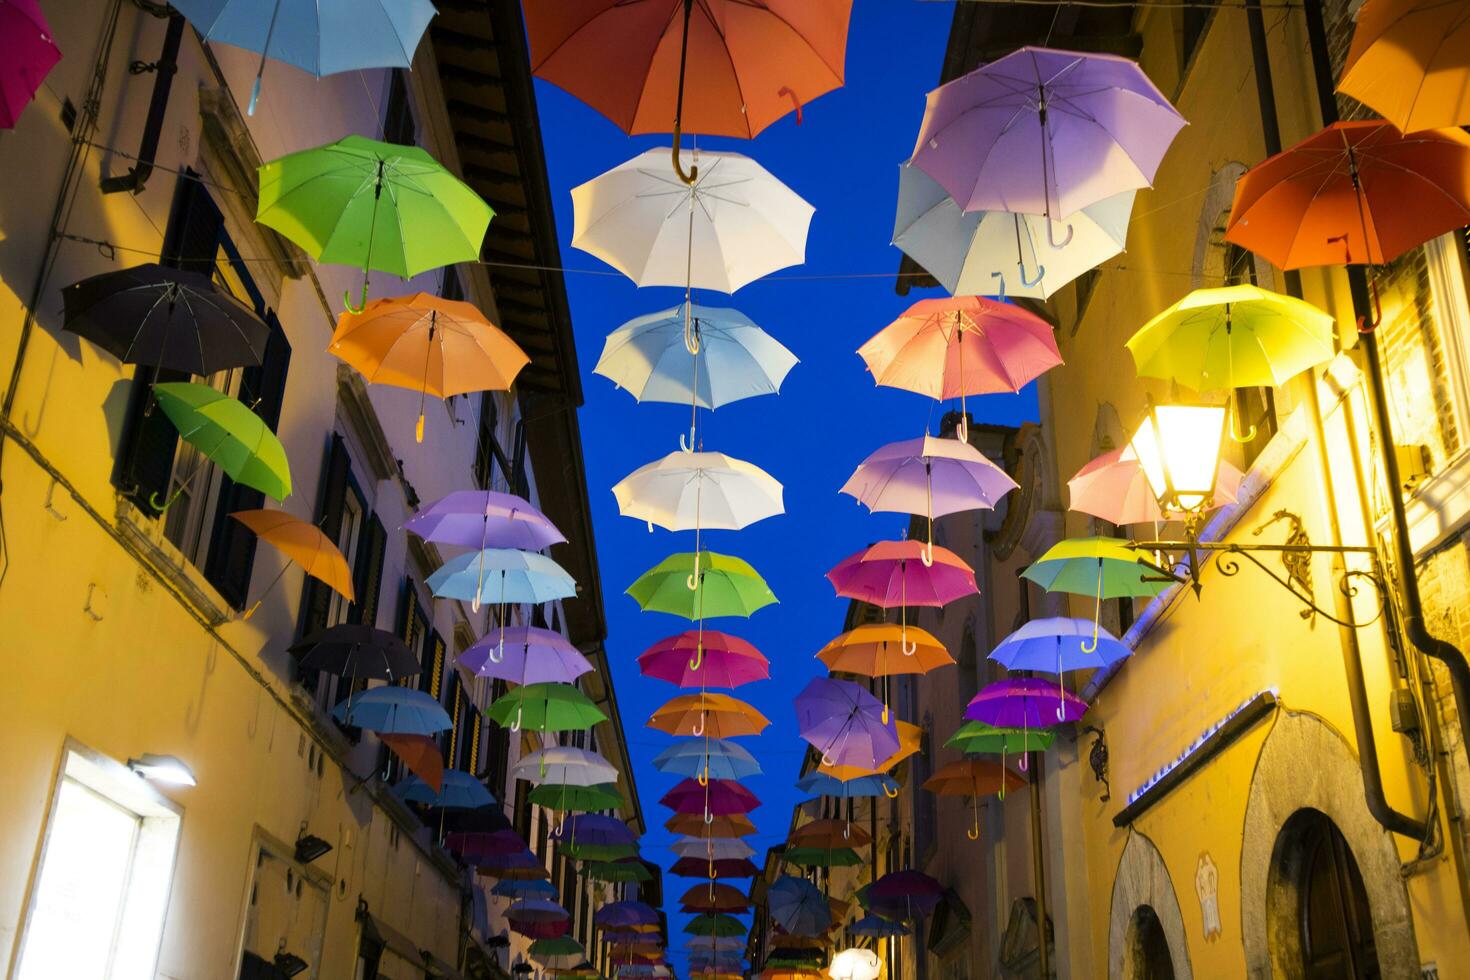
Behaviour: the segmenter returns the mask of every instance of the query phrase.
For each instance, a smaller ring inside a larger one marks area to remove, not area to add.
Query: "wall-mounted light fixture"
[[[272,962],[276,969],[286,977],[293,977],[305,971],[309,966],[308,962],[299,956],[286,950],[282,939],[281,947],[275,955]]]
[[[151,753],[145,753],[136,758],[129,759],[126,764],[128,768],[138,775],[151,781],[175,786],[192,787],[198,784],[191,769],[176,757]]]
[[[325,855],[333,849],[332,845],[322,838],[308,833],[304,824],[295,843],[294,855],[296,862],[303,865],[308,864]]]

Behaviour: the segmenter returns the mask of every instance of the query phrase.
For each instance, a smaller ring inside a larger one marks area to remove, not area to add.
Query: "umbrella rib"
[[[134,348],[142,331],[141,326],[151,317],[158,306],[162,303],[167,291],[160,292],[149,309],[139,321],[140,329],[134,332],[133,338],[129,343],[124,360],[126,362],[131,359]],[[148,287],[133,287],[141,290]],[[163,357],[161,351],[159,359]]]

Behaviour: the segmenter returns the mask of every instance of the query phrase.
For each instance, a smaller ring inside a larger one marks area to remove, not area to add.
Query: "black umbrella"
[[[390,681],[420,673],[420,664],[401,639],[392,633],[365,625],[339,624],[315,633],[289,648],[289,652],[298,657],[301,668],[357,678]]]
[[[124,362],[205,376],[230,368],[260,364],[271,330],[249,307],[220,288],[206,275],[156,264],[147,264],[83,279],[63,289],[65,329],[91,341]]]

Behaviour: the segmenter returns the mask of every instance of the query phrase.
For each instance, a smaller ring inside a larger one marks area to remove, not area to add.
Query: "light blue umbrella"
[[[247,112],[253,114],[267,57],[284,62],[318,76],[369,68],[410,67],[417,46],[436,10],[429,0],[179,0],[174,5],[208,41],[236,46],[262,55]]]
[[[989,657],[1011,671],[1025,670],[1059,673],[1070,670],[1106,667],[1129,656],[1132,650],[1090,619],[1051,617],[1031,620],[1013,632],[998,644]]]
[[[576,595],[576,584],[572,577],[554,561],[545,555],[511,549],[486,549],[464,553],[448,560],[427,579],[434,596],[495,604],[542,603]]]
[[[463,771],[447,769],[443,772],[442,789],[436,793],[432,787],[415,775],[411,775],[393,787],[394,793],[404,801],[420,803],[436,807],[470,809],[493,804],[495,800],[486,787],[471,774]]]
[[[490,892],[493,896],[516,900],[527,899],[556,899],[559,894],[558,889],[548,881],[540,880],[519,880],[503,879],[491,888]]]
[[[750,752],[733,740],[690,738],[673,743],[653,759],[653,765],[658,771],[682,776],[737,780],[761,774],[762,770],[758,762]]]
[[[439,702],[425,692],[388,684],[353,695],[333,708],[333,717],[344,724],[380,733],[430,735],[453,728],[453,722]]]
[[[886,774],[864,775],[845,781],[820,771],[813,771],[800,779],[796,785],[800,791],[807,794],[848,799],[869,798],[882,796],[893,798],[899,791],[898,782]]]
[[[790,934],[800,936],[815,936],[825,931],[831,923],[831,910],[827,900],[817,886],[805,879],[786,875],[779,878],[767,889],[768,908],[772,919]]]

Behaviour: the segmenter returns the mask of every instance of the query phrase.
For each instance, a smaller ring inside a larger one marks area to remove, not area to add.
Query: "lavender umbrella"
[[[1025,46],[929,93],[926,111],[911,162],[934,178],[965,211],[996,210],[1064,218],[1113,194],[1150,186],[1163,156],[1185,121],[1132,59]],[[1057,242],[1048,221],[1049,243],[1056,249],[1069,243],[1071,232]]]
[[[822,762],[827,765],[851,765],[872,769],[896,753],[900,746],[895,724],[886,715],[884,705],[861,685],[853,682],[821,677],[813,679],[796,697],[794,703],[801,737],[822,753]]]
[[[658,913],[654,908],[640,901],[620,901],[607,904],[598,909],[594,916],[594,924],[601,928],[613,928],[637,925],[649,925],[658,923]]]
[[[933,878],[920,872],[912,870],[900,870],[886,874],[875,881],[867,890],[867,899],[870,908],[887,919],[912,919],[928,915],[939,902],[943,894],[943,887]]]
[[[559,843],[570,843],[578,845],[607,846],[631,845],[637,843],[637,834],[624,822],[614,817],[592,813],[582,813],[568,816],[551,836]]]
[[[467,648],[458,658],[458,663],[473,671],[479,676],[504,680],[520,685],[538,683],[569,683],[593,669],[591,664],[569,641],[554,631],[531,626],[507,627],[502,630],[494,630]]]
[[[539,550],[567,540],[548,518],[526,500],[516,495],[488,490],[454,491],[420,511],[403,525],[403,529],[410,531],[427,541],[482,550],[486,548],[509,548]]]

